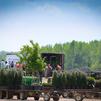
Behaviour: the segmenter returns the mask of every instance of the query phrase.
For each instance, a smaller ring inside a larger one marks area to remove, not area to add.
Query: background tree
[[[72,68],[88,68],[93,70],[97,70],[97,69],[101,70],[101,41],[99,41],[95,40],[88,43],[89,42],[85,42],[75,41],[73,40],[72,42],[68,42],[63,44],[59,44],[57,43],[53,46],[49,47],[48,45],[43,47],[41,47],[41,49],[42,51],[40,52],[51,52],[64,53],[65,57],[65,61],[64,65],[65,69]]]
[[[62,43],[57,43],[54,45],[50,45],[42,46],[40,49],[39,46],[36,42],[36,44],[31,43],[32,46],[25,45],[21,50],[22,50],[20,58],[22,60],[27,60],[28,58],[33,60],[34,61],[36,60],[35,57],[38,57],[37,52],[34,55],[33,51],[35,52],[34,47],[33,49],[34,45],[37,49],[38,47],[38,53],[41,52],[39,53],[48,52],[46,53],[51,52],[64,53],[65,57],[65,61],[64,65],[65,69],[72,68],[82,68],[86,67],[93,70],[101,70],[101,40],[97,41],[99,40],[93,40],[95,41],[86,42],[76,41],[68,42],[61,44]],[[4,59],[5,61],[6,53],[7,52],[0,52],[0,60]],[[33,53],[32,55],[34,56],[35,55],[36,56],[31,58],[29,53]],[[28,64],[29,64],[33,65],[34,63],[32,64],[28,59]],[[28,67],[32,68],[33,67],[27,66]],[[39,62],[40,58],[39,60],[36,61]],[[41,63],[40,65],[42,65]],[[22,58],[23,56],[23,59]]]

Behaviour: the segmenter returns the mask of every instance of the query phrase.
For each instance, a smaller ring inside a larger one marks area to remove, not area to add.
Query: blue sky
[[[70,42],[73,40],[81,41],[85,41],[88,42],[92,40],[100,40],[101,38],[101,0],[0,0],[0,52],[1,50],[10,51],[19,51],[22,45],[29,43],[29,40],[34,40],[32,41],[37,42],[42,46],[49,44],[54,45],[55,43],[59,43]]]

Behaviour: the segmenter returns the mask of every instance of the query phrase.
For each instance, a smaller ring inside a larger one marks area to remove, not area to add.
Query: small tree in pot
[[[31,73],[32,74],[37,75],[35,76],[40,76],[40,73],[44,70],[45,66],[44,58],[43,60],[40,54],[40,50],[39,52],[40,49],[38,43],[33,43],[32,39],[31,42],[30,40],[31,46],[27,45],[24,45],[21,49],[18,55],[20,58],[20,62],[25,64],[26,68],[25,66],[25,70]]]

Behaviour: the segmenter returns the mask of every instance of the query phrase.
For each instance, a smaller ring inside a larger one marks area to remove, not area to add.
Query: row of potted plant
[[[92,88],[95,84],[95,79],[91,77],[87,77],[84,73],[78,71],[70,73],[66,72],[59,72],[55,71],[53,74],[52,83],[53,87],[57,89],[61,89],[74,88],[72,89],[77,88],[81,89],[84,88]]]
[[[23,71],[19,69],[11,68],[9,69],[4,68],[0,69],[0,86],[9,86],[22,85],[30,86],[34,84],[39,84],[40,82],[39,77],[31,76],[23,76]]]
[[[8,69],[2,68],[4,69],[0,69],[0,87],[4,87],[13,88],[17,88],[21,85],[22,81],[23,74],[22,70],[18,69],[10,68],[12,69]]]

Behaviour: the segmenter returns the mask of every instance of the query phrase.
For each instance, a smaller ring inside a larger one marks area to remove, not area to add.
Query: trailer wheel
[[[78,94],[74,96],[75,101],[83,101],[83,96],[79,94]]]
[[[68,97],[68,93],[67,92],[63,92],[62,95],[65,99],[66,98]]]
[[[55,101],[59,101],[59,97],[60,97],[58,93],[54,93],[52,96],[53,100]]]
[[[27,99],[27,95],[23,92],[24,93],[20,93],[20,99],[22,100],[26,100]]]
[[[46,94],[43,96],[44,100],[45,101],[50,101],[50,95],[48,94]]]
[[[40,94],[36,93],[34,96],[35,101],[36,100],[39,100]]]
[[[74,98],[74,93],[70,91],[69,93],[68,91],[68,97],[70,98]]]

